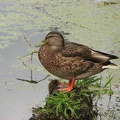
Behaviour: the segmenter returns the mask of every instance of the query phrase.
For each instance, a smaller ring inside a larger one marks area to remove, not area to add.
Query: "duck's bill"
[[[43,40],[44,41],[42,41],[39,43],[35,45],[35,47],[39,47],[47,43]]]

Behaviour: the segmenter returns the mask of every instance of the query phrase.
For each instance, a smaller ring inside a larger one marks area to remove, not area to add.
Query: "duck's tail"
[[[105,63],[104,64],[102,68],[105,69],[111,68],[112,69],[118,69],[119,67],[119,65],[117,65],[113,63],[112,63],[109,61]]]

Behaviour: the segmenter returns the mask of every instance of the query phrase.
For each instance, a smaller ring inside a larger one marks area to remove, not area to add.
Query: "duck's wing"
[[[94,61],[95,62],[105,63],[112,59],[118,59],[118,57],[114,55],[108,54],[103,52],[92,50],[91,49],[91,53],[92,57],[90,59]]]
[[[66,42],[64,46],[65,46],[60,53],[62,56],[67,57],[80,57],[81,60],[87,60],[92,61],[98,63],[104,63],[110,60],[111,59],[117,59],[118,57],[114,55],[112,55],[98,51],[96,51],[88,47],[81,44],[79,44],[72,42]]]
[[[66,44],[65,42],[64,49],[61,50],[63,51],[59,52],[65,57],[81,57],[85,58],[89,56],[90,58],[91,54],[90,48],[81,44],[79,44],[72,42],[67,42]]]

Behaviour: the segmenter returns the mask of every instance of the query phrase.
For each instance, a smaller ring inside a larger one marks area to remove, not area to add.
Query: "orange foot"
[[[61,84],[65,87],[63,88],[59,88],[58,91],[62,91],[69,92],[74,88],[74,84],[76,79],[73,77],[71,81],[70,79],[68,84]]]

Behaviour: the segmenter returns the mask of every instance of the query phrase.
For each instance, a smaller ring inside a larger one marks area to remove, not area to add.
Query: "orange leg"
[[[69,87],[71,83],[71,81],[70,79],[68,84],[64,84],[59,82],[58,85],[58,86],[63,87]]]
[[[71,81],[70,79],[68,84],[66,85],[69,85],[64,88],[57,89],[59,90],[57,91],[62,91],[69,92],[74,88],[74,84],[76,79],[74,76]]]

